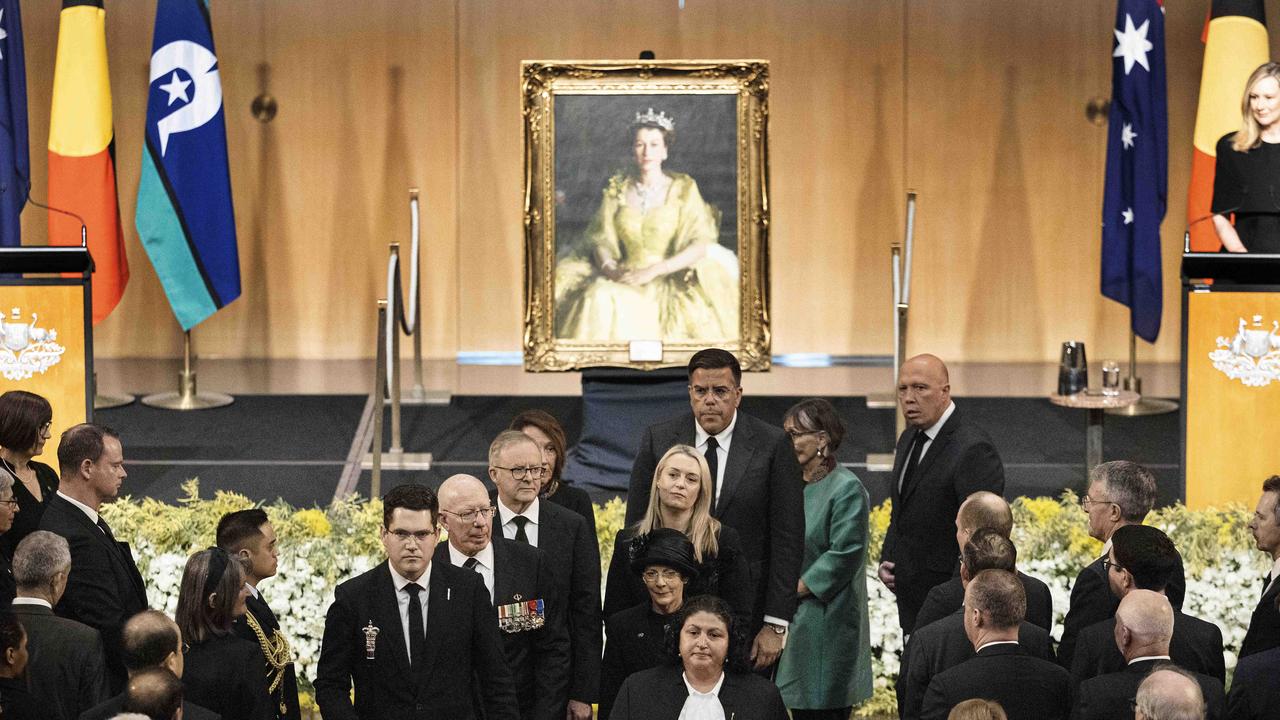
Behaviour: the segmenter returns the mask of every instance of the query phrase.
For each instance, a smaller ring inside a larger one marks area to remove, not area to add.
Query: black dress
[[[753,611],[755,590],[751,582],[749,565],[741,547],[741,541],[737,531],[722,523],[718,540],[719,551],[717,556],[704,558],[699,577],[685,588],[684,597],[689,598],[703,594],[715,595],[726,602],[735,615],[745,618]],[[650,599],[643,581],[630,567],[629,544],[635,533],[635,528],[625,528],[617,533],[607,576],[603,610],[607,617],[639,604],[649,605]]]
[[[5,720],[38,720],[46,716],[42,709],[38,707],[28,690],[25,679],[0,678],[0,716]]]
[[[13,478],[13,496],[18,502],[19,511],[14,517],[12,527],[0,539],[0,550],[10,559],[19,542],[32,532],[38,529],[46,505],[50,497],[58,491],[59,477],[51,466],[33,460],[28,463],[34,471],[43,498],[38,501],[18,477],[10,471],[6,463],[0,463],[0,471]]]
[[[582,516],[586,520],[591,532],[592,537],[596,537],[596,524],[593,505],[587,492],[580,488],[576,487],[562,479],[555,493],[544,498],[549,501],[553,502]]]
[[[1280,144],[1264,142],[1258,147],[1242,153],[1231,149],[1235,132],[1222,136],[1217,145],[1217,157],[1212,208],[1213,213],[1223,215],[1235,214],[1235,230],[1249,253],[1280,253]]]
[[[642,670],[660,666],[668,660],[665,650],[664,641],[667,626],[671,619],[670,615],[661,615],[653,611],[651,603],[646,602],[610,616],[606,621],[606,631],[607,637],[601,669],[601,682],[599,708],[599,717],[603,720],[608,719],[619,688],[628,676]]]
[[[272,720],[276,717],[261,674],[256,670],[261,667],[262,656],[257,644],[230,633],[191,645],[184,658],[184,671],[182,679],[185,699],[210,710],[228,719],[235,718],[246,720]]]

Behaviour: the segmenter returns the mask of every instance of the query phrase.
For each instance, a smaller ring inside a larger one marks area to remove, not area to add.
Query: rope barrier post
[[[896,390],[898,372],[906,356],[911,270],[917,193],[909,190],[907,198],[906,224],[904,241],[901,245],[894,243],[891,247],[891,273],[893,312],[892,317],[894,350],[893,359],[893,390],[887,394],[868,397],[867,408],[894,409],[895,422],[895,439],[905,431],[905,418],[897,411]],[[870,453],[865,457],[868,470],[886,471],[892,470],[894,459],[893,452],[885,453]]]
[[[391,445],[388,453],[395,455],[403,454],[401,426],[401,382],[400,329],[396,327],[398,320],[403,317],[403,306],[399,291],[399,243],[391,243],[389,249],[393,271],[389,278],[397,285],[396,292],[388,297],[391,307],[387,330],[389,334],[390,346],[388,351],[390,359],[390,386],[387,391],[391,401]]]
[[[414,373],[414,384],[410,394],[414,401],[421,402],[426,398],[423,363],[421,332],[421,293],[418,281],[421,269],[419,241],[420,233],[419,190],[416,186],[409,189],[410,196],[412,257],[410,298],[408,302],[412,319],[410,323],[413,343]]]
[[[371,497],[381,497],[381,472],[383,429],[383,416],[385,405],[386,375],[386,353],[385,346],[388,303],[386,299],[379,299],[377,304],[378,312],[378,339],[375,366],[375,379],[373,391],[375,399],[373,417],[373,435],[371,447],[372,455],[371,480]]]

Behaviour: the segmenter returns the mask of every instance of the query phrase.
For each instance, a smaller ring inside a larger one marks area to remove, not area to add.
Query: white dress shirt
[[[492,543],[488,544],[473,556],[468,556],[456,548],[450,542],[448,549],[450,560],[453,565],[459,567],[464,567],[465,562],[472,557],[478,560],[474,570],[480,574],[487,589],[492,603],[494,599],[494,555]]]
[[[1153,660],[1158,660],[1171,661],[1171,657],[1168,655],[1158,655],[1154,656],[1145,656],[1137,657],[1127,662],[1127,665],[1131,665],[1138,662]]]
[[[992,646],[1005,644],[1018,645],[1019,642],[1015,640],[1007,640],[1005,641],[994,641],[986,643],[978,647],[975,651],[975,653],[980,651],[988,647]]]
[[[511,519],[518,515],[522,515],[528,519],[524,529],[530,545],[537,548],[539,535],[538,531],[540,512],[540,499],[535,498],[532,504],[522,513],[517,513],[505,505],[499,495],[497,502],[501,530],[505,538],[514,540],[516,538],[517,526]]]
[[[936,423],[924,430],[926,438],[922,445],[920,456],[917,462],[922,462],[925,456],[941,429],[954,412],[956,408],[953,400]],[[898,486],[900,492],[902,488],[903,476],[905,475],[908,460],[903,462],[903,468],[898,478]],[[908,453],[910,450],[910,446],[908,446]]]
[[[1280,580],[1280,556],[1275,561],[1270,572],[1270,581],[1264,590],[1263,594],[1273,586]]]
[[[63,493],[59,490],[56,494],[66,500],[85,513],[94,525],[97,525],[99,518],[99,513],[83,503]]]
[[[24,605],[41,606],[52,610],[52,605],[46,600],[41,598],[27,597],[17,597],[12,601],[12,605]]]
[[[725,715],[723,707],[717,696],[725,679],[723,671],[714,686],[708,693],[699,692],[689,681],[687,674],[682,673],[682,678],[689,693],[677,720],[725,720]]]
[[[406,652],[411,663],[413,662],[409,630],[409,612],[410,594],[403,589],[412,582],[400,575],[388,561],[388,565],[393,581],[402,628],[402,636],[405,642]],[[427,626],[429,585],[430,581],[431,569],[429,565],[427,569],[416,582],[423,588],[418,594],[421,607],[424,632]]]
[[[261,599],[260,593],[256,587],[249,583],[245,583],[245,586],[248,590],[251,596],[257,599]]]
[[[728,454],[736,424],[736,409],[734,415],[729,424],[719,433],[714,436],[718,444],[717,453],[717,471],[714,479],[715,491],[714,496],[717,500],[717,505],[723,488],[723,480],[728,458]],[[699,453],[705,456],[707,447],[708,438],[712,437],[695,421],[695,448]]]

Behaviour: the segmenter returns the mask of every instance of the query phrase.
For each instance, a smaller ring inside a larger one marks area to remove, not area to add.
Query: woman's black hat
[[[684,533],[670,528],[656,528],[646,535],[639,535],[631,540],[629,550],[631,569],[637,574],[643,573],[646,568],[652,565],[661,565],[677,570],[691,580],[697,578],[700,573],[692,543]]]

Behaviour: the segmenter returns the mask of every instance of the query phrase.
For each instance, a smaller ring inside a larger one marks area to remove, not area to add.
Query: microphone
[[[1184,253],[1191,253],[1190,244],[1190,229],[1200,223],[1210,219],[1217,215],[1227,216],[1239,209],[1242,205],[1238,205],[1219,212],[1212,212],[1197,218],[1188,223],[1184,229]]]
[[[87,248],[87,226],[83,218],[79,215],[73,212],[61,208],[53,207],[43,204],[33,199],[30,194],[30,188],[28,188],[26,201],[38,207],[73,218],[80,223],[81,229],[81,247]]]

